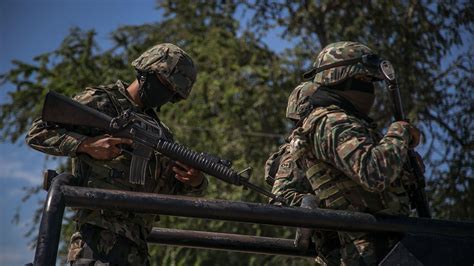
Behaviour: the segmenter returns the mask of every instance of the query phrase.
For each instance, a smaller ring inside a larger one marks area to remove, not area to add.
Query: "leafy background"
[[[310,64],[320,48],[333,41],[352,40],[367,44],[393,63],[398,73],[404,104],[409,117],[424,133],[423,145],[418,149],[423,155],[427,169],[429,199],[435,216],[441,219],[472,220],[474,216],[473,147],[473,49],[472,38],[474,5],[468,1],[359,1],[356,5],[351,1],[257,1],[157,1],[155,5],[160,16],[155,21],[141,25],[123,25],[109,34],[111,45],[104,49],[94,29],[71,28],[57,49],[34,56],[33,63],[15,60],[12,67],[1,75],[2,89],[7,85],[14,86],[15,90],[9,90],[0,105],[0,126],[1,142],[19,143],[32,121],[40,112],[43,96],[51,89],[71,96],[87,86],[114,82],[118,79],[130,81],[135,77],[129,63],[148,47],[161,42],[172,42],[182,47],[192,56],[198,67],[198,79],[189,100],[162,108],[161,117],[173,130],[177,140],[197,150],[216,154],[233,161],[236,168],[254,167],[253,181],[262,184],[263,164],[267,157],[283,140],[289,126],[284,116],[287,98],[292,88],[301,81],[300,75]],[[264,256],[160,246],[151,246],[152,261],[158,265],[254,265],[269,264],[302,265],[310,261],[277,256]],[[182,218],[164,217],[158,226],[281,237],[292,237],[294,229]],[[212,178],[207,197],[234,200],[265,202],[264,198],[248,191],[240,190]],[[387,97],[381,89],[377,91],[378,96],[373,115],[383,129],[392,119]],[[276,51],[268,40],[270,34],[279,36],[274,42],[285,42],[288,49]],[[27,197],[38,192],[38,188],[32,186],[25,191]],[[64,240],[72,229],[70,223],[65,223]],[[29,238],[34,238],[35,223],[31,223]],[[68,164],[62,159],[59,167],[66,169]]]

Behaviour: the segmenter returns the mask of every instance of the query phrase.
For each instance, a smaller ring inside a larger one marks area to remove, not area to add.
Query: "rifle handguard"
[[[159,139],[157,142],[155,147],[157,151],[170,158],[174,160],[182,162],[192,167],[200,170],[208,174],[216,177],[228,183],[235,185],[242,185],[239,175],[232,169],[220,163],[214,161],[204,156],[200,153],[194,151],[180,144],[162,139]]]

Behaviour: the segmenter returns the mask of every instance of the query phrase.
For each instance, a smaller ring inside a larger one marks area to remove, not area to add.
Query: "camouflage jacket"
[[[83,185],[89,187],[154,193],[167,194],[181,194],[198,196],[202,195],[207,186],[207,179],[198,187],[194,188],[184,184],[175,179],[171,168],[173,162],[156,152],[149,162],[144,186],[129,183],[128,177],[131,160],[131,156],[124,153],[111,160],[96,160],[85,154],[76,153],[79,144],[86,138],[101,135],[107,133],[97,129],[80,127],[62,127],[45,123],[40,119],[36,119],[25,140],[32,148],[51,155],[72,157],[73,169],[73,174],[81,178]],[[156,218],[155,215],[103,210],[76,210],[75,220],[80,224],[89,223],[110,230],[131,240],[141,246],[146,245],[146,239]],[[73,98],[79,102],[96,109],[110,116],[115,117],[122,111],[131,108],[140,113],[144,113],[131,99],[126,91],[127,84],[119,80],[114,84],[87,88]],[[152,117],[167,129],[159,119],[154,111],[148,110],[146,114]],[[171,137],[171,132],[167,131],[167,135]]]
[[[316,185],[311,178],[315,171],[314,169],[308,169],[312,166],[297,160],[305,156],[323,163],[328,169],[332,169],[340,175],[351,181],[343,181],[341,185],[358,186],[370,195],[388,191],[395,190],[395,193],[389,193],[389,199],[381,197],[379,201],[394,200],[400,203],[399,196],[403,197],[403,206],[398,206],[395,212],[399,214],[408,214],[406,192],[400,183],[400,179],[410,179],[411,175],[404,170],[404,166],[407,156],[409,137],[409,132],[397,123],[393,123],[389,128],[385,136],[380,135],[373,127],[363,120],[348,114],[336,106],[330,106],[326,108],[317,108],[304,120],[303,125],[292,132],[286,151],[283,155],[276,176],[272,192],[289,200],[292,205],[297,205],[303,194],[321,192],[322,183],[330,180],[317,180]],[[332,192],[324,191],[323,195]]]
[[[324,117],[315,122],[313,127],[311,136],[313,141],[314,154],[319,160],[327,162],[342,172],[366,190],[370,192],[381,192],[385,190],[398,178],[402,176],[403,170],[406,163],[410,137],[409,131],[397,122],[391,124],[384,137],[377,131],[374,126],[369,124],[364,120],[348,114],[336,106],[332,106],[334,111],[329,113]],[[308,119],[319,119],[310,115]],[[316,109],[313,114],[317,112]]]

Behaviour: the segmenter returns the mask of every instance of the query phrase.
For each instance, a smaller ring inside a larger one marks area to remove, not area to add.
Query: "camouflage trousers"
[[[324,254],[318,254],[318,255],[315,260],[317,266],[336,266],[341,264],[341,257],[339,249],[334,249],[336,250],[332,250],[329,252]]]
[[[365,233],[357,233],[339,232],[339,236],[341,245],[341,265],[347,266],[372,265],[377,265],[388,253],[395,244],[399,241],[400,237],[396,235],[373,235]]]
[[[72,265],[82,266],[89,265],[103,266],[114,265],[149,265],[147,246],[140,248],[133,242],[122,236],[116,234],[108,230],[89,224],[85,224],[81,226],[80,230],[72,235],[68,253],[68,262]]]
[[[340,246],[339,240],[339,236],[337,232],[329,231],[315,231],[313,239],[318,255],[315,261],[317,265],[323,266],[327,266],[340,265],[341,261]]]

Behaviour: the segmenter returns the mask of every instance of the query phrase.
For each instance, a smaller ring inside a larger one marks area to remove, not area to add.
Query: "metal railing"
[[[438,240],[445,238],[459,240],[462,245],[469,243],[474,244],[474,222],[460,222],[420,218],[398,217],[378,217],[365,213],[319,209],[312,209],[296,207],[283,207],[263,204],[188,197],[79,187],[74,186],[75,178],[68,174],[61,174],[54,178],[49,189],[42,216],[35,255],[34,265],[54,265],[56,260],[63,214],[66,206],[78,208],[115,210],[166,215],[212,219],[238,222],[263,224],[304,228],[316,228],[326,230],[349,231],[379,233],[400,233],[412,235],[436,236]],[[273,238],[220,233],[155,228],[148,238],[148,242],[163,244],[258,253],[310,257],[316,256],[314,249],[299,246],[290,239]]]

